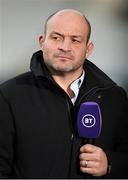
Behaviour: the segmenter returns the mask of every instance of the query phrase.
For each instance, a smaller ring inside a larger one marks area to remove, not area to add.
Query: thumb
[[[92,153],[96,150],[96,146],[89,144],[85,144],[87,145],[83,145],[80,149],[80,153]]]

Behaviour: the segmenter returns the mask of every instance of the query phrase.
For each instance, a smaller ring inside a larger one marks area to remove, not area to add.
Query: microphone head
[[[82,103],[79,109],[77,117],[77,127],[79,136],[83,138],[98,138],[100,134],[101,130],[102,122],[100,109],[99,105],[95,102],[84,102],[86,103]]]

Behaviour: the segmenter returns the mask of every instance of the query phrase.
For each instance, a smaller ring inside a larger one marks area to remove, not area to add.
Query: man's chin
[[[67,68],[58,68],[54,69],[54,70],[61,73],[62,72],[63,73],[67,73],[72,71],[72,67],[71,69]]]
[[[60,72],[64,72],[62,73],[66,72],[64,73],[69,72],[73,70],[73,67],[72,66],[68,66],[64,67],[55,65],[52,67],[54,71]]]

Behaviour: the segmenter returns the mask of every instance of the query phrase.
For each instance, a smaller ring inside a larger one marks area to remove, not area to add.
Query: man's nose
[[[68,39],[66,39],[62,41],[58,48],[59,50],[64,51],[66,52],[71,51],[71,41]]]

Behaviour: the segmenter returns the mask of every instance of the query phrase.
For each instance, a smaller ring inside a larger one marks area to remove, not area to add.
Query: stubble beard
[[[61,59],[63,60],[56,59],[58,58],[58,54],[54,54],[52,62],[50,59],[52,59],[48,57],[47,54],[44,54],[44,61],[48,69],[49,69],[52,74],[55,74],[62,75],[62,76],[66,73],[71,73],[76,71],[80,68],[81,64],[75,64],[75,62],[73,62],[74,57],[72,56],[71,55],[71,60],[67,60]]]
[[[67,62],[64,60],[60,62],[57,60],[54,61],[56,62],[52,62],[47,58],[45,57],[44,61],[49,70],[53,73],[57,73],[61,74],[70,72],[74,70],[74,64],[71,62]]]
[[[64,65],[59,64],[57,63],[53,63],[52,65],[52,69],[57,72],[62,73],[67,73],[73,71],[74,68],[73,65],[74,64],[68,63]]]

